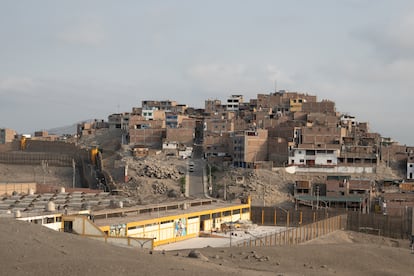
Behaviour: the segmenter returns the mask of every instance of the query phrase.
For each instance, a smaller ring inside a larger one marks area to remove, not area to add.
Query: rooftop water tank
[[[20,210],[16,210],[15,213],[15,218],[21,218],[21,214]]]
[[[56,210],[55,203],[53,201],[49,201],[47,205],[47,211],[52,212]]]

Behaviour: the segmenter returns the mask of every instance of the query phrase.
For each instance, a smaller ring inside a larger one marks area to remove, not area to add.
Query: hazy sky
[[[258,93],[270,94],[275,88],[317,95],[319,100],[328,99],[336,102],[337,111],[356,116],[358,121],[370,123],[371,131],[393,138],[403,144],[414,145],[414,108],[410,108],[414,102],[414,1],[392,0],[305,0],[299,1],[259,0],[253,1],[231,0],[187,1],[138,0],[106,1],[102,0],[34,1],[0,0],[0,127],[12,128],[22,133],[68,125],[83,120],[97,118],[106,120],[109,114],[124,111],[129,112],[133,106],[141,106],[141,100],[175,100],[179,103],[202,108],[206,99],[219,99],[223,101],[231,94],[243,94],[245,99],[256,98]]]

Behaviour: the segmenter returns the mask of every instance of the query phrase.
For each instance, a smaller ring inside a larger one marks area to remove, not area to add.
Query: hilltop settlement
[[[281,90],[271,94],[258,94],[256,99],[244,100],[243,95],[231,95],[224,103],[217,99],[206,100],[204,109],[196,109],[172,100],[159,101],[147,100],[128,112],[110,114],[106,120],[90,120],[78,124],[76,133],[51,134],[46,131],[37,131],[32,135],[18,134],[12,129],[0,129],[0,181],[4,183],[17,182],[32,182],[72,188],[86,188],[122,192],[133,197],[133,203],[142,204],[183,196],[192,196],[185,189],[188,158],[201,159],[206,180],[206,196],[228,200],[248,196],[255,202],[268,206],[288,202],[305,205],[316,205],[316,196],[320,199],[317,205],[357,209],[366,214],[373,210],[384,213],[402,214],[399,206],[413,206],[413,183],[414,147],[402,145],[378,133],[371,133],[367,122],[359,122],[354,116],[337,112],[334,101],[318,100],[316,95]],[[23,192],[10,188],[3,188],[0,193]],[[65,166],[69,171],[54,174]],[[25,170],[24,165],[38,165]]]
[[[146,100],[128,112],[109,114],[107,119],[96,119],[77,123],[75,132],[51,133],[43,130],[30,134],[20,134],[9,128],[0,129],[0,215],[42,224],[56,230],[98,237],[108,242],[108,237],[118,238],[139,239],[141,247],[148,242],[150,248],[216,232],[227,233],[241,227],[251,234],[254,224],[290,227],[301,227],[307,223],[316,223],[335,214],[348,214],[347,219],[329,218],[327,229],[344,229],[369,232],[402,239],[410,238],[412,231],[412,208],[414,204],[414,147],[403,145],[378,133],[371,133],[368,122],[359,122],[354,116],[337,111],[334,102],[305,93],[282,91],[266,94],[258,94],[257,98],[246,101],[242,95],[232,95],[222,103],[219,99],[206,100],[204,108],[198,109],[170,100],[160,101]],[[303,229],[298,232],[286,234],[284,242],[302,241],[302,234],[313,238]],[[355,214],[378,217],[355,217]],[[322,232],[316,231],[318,238]]]

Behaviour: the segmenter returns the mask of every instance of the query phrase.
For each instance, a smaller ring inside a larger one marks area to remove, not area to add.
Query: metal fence
[[[346,228],[348,230],[367,233],[387,237],[399,239],[407,239],[412,232],[412,208],[408,208],[404,209],[403,216],[393,216],[378,214],[370,214],[352,213],[348,213]]]
[[[318,209],[320,210],[301,209],[297,210],[293,209],[285,209],[278,207],[269,207],[251,206],[251,218],[252,222],[260,225],[277,226],[298,227],[302,225],[308,224],[331,217],[346,213],[345,210],[331,209]]]
[[[341,210],[342,209],[326,209],[312,210],[308,209],[298,210],[291,209],[287,210],[279,207],[267,207],[251,206],[251,218],[254,223],[261,225],[269,225],[291,227],[298,227],[343,214],[342,227],[346,230],[378,235],[391,238],[404,239],[408,238],[413,231],[413,208],[403,208],[400,216],[393,216],[373,213],[367,214],[362,214],[358,212]]]
[[[51,166],[62,166],[66,167],[68,166],[72,166],[72,161],[73,157],[67,154],[49,153],[15,152],[8,152],[4,153],[0,153],[0,163],[20,165],[39,165],[47,164]]]
[[[276,232],[271,234],[267,234],[259,237],[253,237],[247,240],[240,241],[234,244],[235,246],[240,247],[271,246],[275,246],[292,245],[303,243],[317,238],[337,230],[341,229],[342,222],[342,216],[338,215],[312,223],[293,228],[288,229],[280,232]]]

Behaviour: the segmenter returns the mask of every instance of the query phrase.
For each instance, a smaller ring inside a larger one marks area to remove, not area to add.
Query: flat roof
[[[194,205],[193,206],[187,205],[188,208],[182,208],[184,201],[174,205],[170,204],[158,205],[154,204],[140,207],[141,208],[119,208],[111,210],[104,210],[96,212],[91,212],[95,219],[94,223],[98,226],[107,226],[117,224],[125,224],[133,222],[138,222],[157,219],[168,219],[168,217],[181,215],[186,216],[197,216],[211,212],[221,212],[227,209],[250,208],[249,204],[217,202],[210,201],[210,204]],[[108,215],[108,216],[103,218],[102,217]]]

